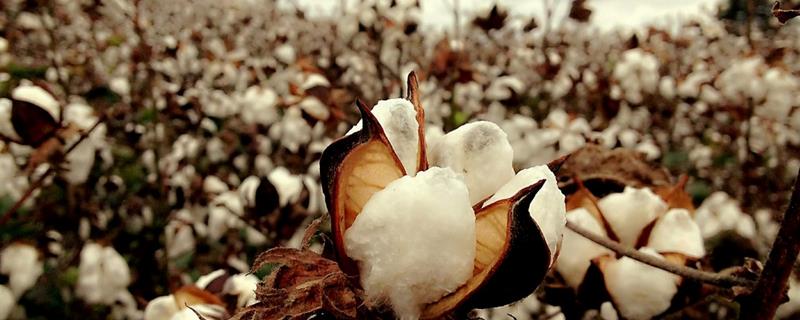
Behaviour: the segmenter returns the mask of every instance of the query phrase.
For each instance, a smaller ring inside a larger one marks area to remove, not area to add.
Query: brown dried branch
[[[773,319],[778,306],[785,301],[787,284],[795,262],[800,252],[800,179],[796,178],[794,187],[788,207],[784,214],[782,223],[763,271],[751,295],[745,298],[742,304],[740,319]]]
[[[714,285],[720,287],[724,287],[728,288],[737,286],[751,287],[756,283],[752,280],[716,273],[703,271],[676,264],[670,263],[665,260],[643,253],[614,241],[595,234],[571,222],[567,221],[567,228],[596,243],[611,250],[620,255],[628,257],[651,266],[683,277]]]

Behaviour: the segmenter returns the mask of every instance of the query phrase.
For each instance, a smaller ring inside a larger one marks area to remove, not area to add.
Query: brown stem
[[[796,178],[793,192],[778,233],[769,255],[763,271],[751,295],[745,298],[742,304],[740,319],[773,319],[777,308],[784,300],[788,281],[794,265],[800,251],[800,179]]]
[[[14,204],[0,216],[0,226],[5,225],[22,206],[27,199],[32,195],[34,191],[41,187],[49,175],[55,172],[55,166],[51,164],[48,169],[37,178]],[[68,154],[76,148],[81,143],[103,122],[105,118],[104,114],[102,114],[95,124],[90,129],[83,132],[76,142],[71,145],[64,151],[64,155]]]
[[[639,251],[593,233],[571,222],[567,221],[567,228],[596,243],[611,250],[620,255],[628,257],[651,266],[683,277],[714,285],[720,287],[728,287],[739,286],[752,287],[755,283],[754,281],[737,277],[716,273],[703,271],[671,263],[657,257],[643,253]]]

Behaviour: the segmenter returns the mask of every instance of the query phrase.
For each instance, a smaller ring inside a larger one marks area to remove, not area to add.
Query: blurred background
[[[440,135],[476,118],[496,122],[509,134],[516,169],[543,164],[593,143],[609,148],[624,147],[669,170],[672,176],[689,175],[686,189],[698,209],[696,214],[714,270],[741,264],[746,257],[764,260],[800,165],[800,36],[797,20],[782,25],[770,12],[774,2],[756,0],[638,1],[630,0],[518,1],[438,0],[298,1],[130,0],[5,0],[0,5],[0,319],[142,319],[148,302],[201,279],[208,284],[222,274],[232,310],[246,302],[261,274],[246,275],[257,253],[278,245],[299,246],[305,225],[326,211],[319,183],[319,156],[323,149],[358,121],[354,98],[373,104],[382,99],[400,97],[406,75],[413,70],[418,73],[429,135]],[[526,319],[564,315],[532,297],[533,301],[490,313],[488,317]],[[700,318],[719,317],[726,305],[711,301],[699,308]],[[778,311],[781,317],[797,316],[800,304],[797,298]],[[20,104],[35,104],[37,112],[21,112]],[[783,9],[800,7],[799,1],[785,1]]]

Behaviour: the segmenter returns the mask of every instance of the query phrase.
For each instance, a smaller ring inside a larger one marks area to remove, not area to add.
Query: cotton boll
[[[286,64],[290,64],[294,63],[295,59],[295,49],[289,43],[278,46],[274,51],[274,56],[281,62]]]
[[[196,305],[192,305],[191,308],[183,308],[172,316],[169,320],[201,320],[201,318],[197,316],[198,312],[204,319],[216,319],[220,318],[225,314],[225,310],[221,307],[216,305],[206,304],[200,304]]]
[[[360,263],[362,284],[369,301],[388,301],[400,318],[418,318],[423,305],[434,301],[455,290],[472,276],[475,253],[475,217],[470,205],[468,191],[462,180],[450,168],[434,168],[418,173],[415,177],[405,176],[391,183],[384,189],[375,193],[367,203],[352,225],[345,233],[345,246],[347,255]]]
[[[124,258],[112,247],[104,247],[95,243],[88,243],[83,248],[80,254],[79,275],[76,290],[76,295],[89,303],[112,304],[120,291],[125,291],[131,280],[130,274],[130,270]]]
[[[699,228],[686,209],[671,209],[662,217],[657,221],[652,230],[648,242],[648,247],[662,253],[680,253],[693,258],[699,258],[705,255],[702,236]]]
[[[260,124],[265,126],[270,125],[279,119],[278,113],[275,107],[278,101],[278,96],[274,91],[268,88],[264,88],[257,86],[250,86],[244,93],[239,102],[241,105],[241,117],[244,122],[248,124]]]
[[[168,223],[164,230],[165,234],[165,245],[169,258],[174,258],[182,255],[195,249],[196,243],[191,225],[188,225],[181,221],[173,220]]]
[[[44,109],[57,121],[59,120],[60,107],[58,101],[48,92],[41,87],[30,85],[23,85],[14,89],[11,94],[12,98],[18,100],[28,102]]]
[[[254,275],[250,274],[235,274],[228,279],[225,284],[223,290],[224,293],[237,296],[237,307],[242,308],[256,303],[256,296],[255,292],[257,285],[260,280]]]
[[[397,99],[381,100],[373,107],[372,112],[382,127],[391,145],[401,162],[407,174],[412,176],[416,173],[419,144],[419,125],[416,119],[416,112],[411,102],[405,99]],[[362,129],[362,121],[359,121],[347,134],[349,135]]]
[[[167,295],[158,297],[150,301],[147,305],[144,312],[144,320],[156,320],[169,319],[180,310],[173,295]]]
[[[510,198],[520,190],[541,180],[545,180],[544,184],[531,202],[528,209],[532,217],[539,227],[544,236],[551,254],[551,265],[555,260],[555,256],[565,227],[566,221],[565,197],[558,187],[556,178],[552,171],[545,165],[541,165],[534,167],[525,169],[519,172],[484,203],[484,207],[499,200]]]
[[[659,197],[647,188],[642,188],[626,187],[622,193],[617,193],[611,194],[599,200],[598,205],[615,234],[619,237],[621,243],[630,246],[635,245],[644,227],[649,224],[667,210],[667,204]]]
[[[9,279],[8,287],[14,294],[18,298],[34,285],[44,270],[43,262],[39,261],[39,253],[37,249],[30,245],[17,243],[9,245],[0,252],[0,273],[8,275]]]
[[[513,151],[505,133],[495,124],[484,120],[466,124],[444,135],[433,149],[430,160],[432,166],[448,167],[457,173],[463,176],[469,191],[471,205],[475,204],[492,195],[499,188],[515,176],[512,164],[513,158]]]
[[[600,317],[604,320],[618,320],[618,315],[616,310],[611,302],[605,302],[601,305],[600,312]]]
[[[208,176],[204,179],[203,184],[203,192],[213,194],[218,194],[223,192],[228,191],[228,187],[219,177],[211,175],[213,176]]]
[[[16,303],[16,298],[13,292],[8,287],[4,285],[0,285],[0,320],[7,320],[12,311]]]
[[[603,247],[568,229],[564,232],[564,238],[562,244],[562,250],[565,254],[560,255],[556,265],[556,269],[570,287],[577,288],[581,284],[593,258],[612,253],[609,249]],[[568,212],[566,215],[567,220],[595,234],[607,237],[605,229],[602,225],[589,211],[584,208],[578,208]]]
[[[284,167],[277,167],[268,176],[268,180],[274,185],[278,193],[280,206],[283,207],[298,200],[303,188],[302,176],[292,174]]]
[[[644,264],[627,257],[608,262],[603,272],[606,286],[622,317],[629,319],[649,319],[663,312],[669,308],[671,301],[677,290],[677,284],[680,278],[676,275]],[[638,251],[664,259],[650,248],[643,248]]]
[[[317,97],[309,96],[300,101],[298,105],[301,109],[316,119],[323,121],[327,120],[330,115],[330,111],[326,105],[321,102]]]

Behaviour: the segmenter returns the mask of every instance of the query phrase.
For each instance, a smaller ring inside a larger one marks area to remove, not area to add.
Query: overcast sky
[[[651,24],[664,24],[681,17],[694,16],[700,16],[705,12],[709,12],[721,0],[588,0],[589,7],[593,9],[591,23],[603,29],[628,28],[645,26]],[[453,0],[420,0],[422,5],[423,19],[422,23],[424,27],[437,29],[448,28],[453,25],[452,6]],[[509,9],[515,15],[533,15],[539,17],[544,15],[544,0],[496,0],[500,4]],[[333,12],[340,4],[341,0],[293,0],[300,6],[308,10],[313,15]],[[488,10],[496,1],[478,0],[459,0],[462,13]],[[565,0],[549,0],[557,4],[557,17],[563,17],[568,9],[571,1]]]

